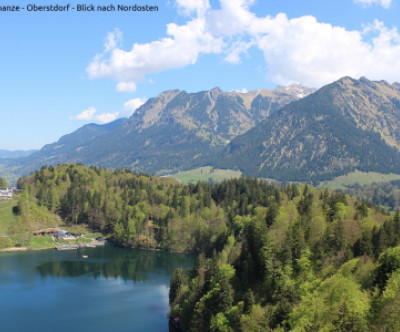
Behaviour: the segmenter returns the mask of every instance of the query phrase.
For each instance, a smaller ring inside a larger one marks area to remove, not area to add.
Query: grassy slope
[[[181,183],[186,184],[192,182],[203,181],[208,182],[210,178],[215,182],[220,182],[224,180],[224,179],[237,178],[241,176],[241,172],[232,170],[215,169],[209,166],[204,166],[206,167],[202,167],[182,172],[169,176],[179,180]]]
[[[377,183],[388,182],[395,180],[400,180],[400,175],[391,173],[389,174],[385,174],[373,172],[364,172],[356,171],[346,175],[340,176],[330,181],[324,181],[318,186],[335,190],[336,189],[346,189],[346,185],[347,186],[353,185],[357,183],[362,186],[365,185],[369,185],[373,183]]]
[[[12,246],[14,241],[12,229],[15,223],[17,223],[17,217],[13,214],[12,209],[16,204],[16,200],[0,200],[0,248],[5,247]]]
[[[35,227],[22,222],[21,218],[17,216],[13,213],[13,207],[17,205],[17,200],[13,199],[14,200],[0,200],[0,249],[14,247],[18,245],[31,249],[37,249],[54,248],[55,246],[59,246],[67,244],[73,244],[88,243],[98,236],[103,236],[99,233],[92,233],[85,227],[80,225],[68,227],[62,227],[64,230],[75,233],[82,233],[84,236],[75,241],[55,241],[52,236],[34,236],[33,231],[37,229],[44,228],[48,226],[39,222],[35,222]]]

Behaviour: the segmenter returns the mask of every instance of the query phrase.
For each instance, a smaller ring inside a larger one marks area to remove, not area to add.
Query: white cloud
[[[286,23],[282,24],[279,32],[271,33],[260,39],[259,46],[262,51],[270,69],[269,76],[274,80],[282,83],[299,82],[313,86],[320,86],[347,75],[354,77],[366,76],[372,79],[385,79],[389,81],[398,80],[400,73],[400,38],[396,29],[389,30],[380,22],[376,22],[363,31],[348,31],[343,28],[317,22],[314,17],[303,17],[298,19],[289,20],[285,18]],[[376,34],[370,41],[365,41],[371,34]]]
[[[374,4],[378,4],[387,9],[390,7],[392,0],[354,0],[355,3],[360,3],[366,6],[370,6]]]
[[[243,35],[243,33],[251,28],[257,18],[255,14],[250,11],[249,8],[255,1],[243,0],[220,0],[221,9],[217,10],[210,10],[207,14],[207,22],[212,32],[217,35],[224,36],[238,36]]]
[[[96,108],[95,107],[91,107],[83,111],[79,114],[75,116],[69,118],[72,120],[87,121],[93,119],[93,117],[96,112]]]
[[[99,122],[103,124],[111,122],[118,118],[131,116],[136,110],[148,100],[145,98],[135,98],[125,102],[122,109],[118,111],[113,112],[103,113],[96,115],[97,111],[95,107],[91,107],[83,111],[79,114],[75,116],[70,117],[70,120],[89,121]]]
[[[131,116],[138,108],[144,104],[147,100],[146,98],[134,98],[124,103],[124,110],[120,113],[124,116]]]
[[[244,88],[241,89],[233,90],[235,92],[244,93],[248,93],[249,92],[248,89]]]
[[[136,84],[133,82],[119,82],[116,87],[116,90],[119,92],[132,92],[136,90]]]
[[[298,82],[311,86],[318,87],[347,75],[355,77],[366,76],[372,79],[385,79],[391,81],[398,80],[400,75],[400,38],[396,29],[387,29],[382,22],[374,22],[368,29],[350,31],[345,28],[319,22],[312,16],[304,16],[299,18],[289,19],[286,15],[281,13],[274,17],[258,17],[248,9],[252,2],[241,0],[221,0],[221,9],[217,11],[211,11],[207,19],[212,33],[218,36],[224,35],[230,42],[224,50],[226,54],[225,60],[232,63],[240,63],[240,56],[247,51],[249,47],[255,47],[262,51],[268,71],[267,79],[276,83],[283,84]],[[371,33],[376,36],[371,39]]]
[[[113,121],[119,117],[119,112],[114,112],[116,113],[104,113],[97,116],[96,115],[96,120],[97,120],[101,123],[105,124]]]
[[[135,43],[130,51],[125,51],[118,48],[110,49],[106,46],[103,53],[96,55],[87,68],[87,72],[90,78],[111,78],[119,82],[117,87],[118,91],[131,91],[135,88],[135,83],[143,81],[146,74],[153,73],[157,73],[166,70],[179,68],[188,65],[196,63],[200,54],[215,53],[221,52],[222,45],[222,41],[212,36],[207,30],[204,19],[200,16],[182,25],[171,23],[167,25],[167,37],[144,44],[139,44]]]
[[[251,44],[253,43],[240,40],[237,41],[232,43],[231,47],[226,51],[227,54],[224,60],[232,64],[239,64],[241,61],[241,55],[243,54],[247,54],[247,50],[253,45]]]
[[[184,15],[189,16],[193,14],[194,13],[198,13],[196,14],[200,15],[204,14],[206,10],[210,8],[210,5],[208,0],[176,0],[176,4],[180,13]]]
[[[349,75],[354,77],[367,75],[368,67],[368,57],[373,51],[369,45],[362,41],[362,35],[356,31],[348,31],[340,27],[335,27],[329,24],[319,23],[313,16],[306,16],[290,20],[283,13],[276,17],[268,19],[269,32],[257,39],[257,47],[263,52],[265,61],[269,67],[268,78],[281,84],[300,82],[307,85],[318,86],[331,82],[343,76]]]
[[[108,52],[114,49],[120,45],[123,39],[123,35],[121,31],[119,29],[115,29],[113,32],[109,32],[107,35],[104,45],[104,48],[105,52]]]
[[[135,43],[130,50],[126,51],[117,46],[122,37],[119,32],[114,31],[107,39],[103,53],[96,55],[86,70],[90,78],[109,78],[117,80],[117,91],[135,91],[137,83],[144,81],[147,74],[169,70],[195,64],[201,54],[221,54],[225,61],[232,64],[240,64],[243,55],[248,55],[249,48],[257,48],[262,52],[267,70],[267,79],[279,84],[298,82],[311,86],[317,87],[348,75],[354,77],[366,76],[372,79],[398,80],[400,76],[400,37],[396,28],[389,29],[381,22],[377,21],[359,30],[350,31],[342,27],[320,22],[313,15],[290,19],[283,13],[274,16],[259,17],[250,10],[254,0],[220,0],[220,9],[212,9],[208,0],[194,1],[176,0],[178,11],[186,15],[191,15],[187,22],[182,25],[171,23],[167,25],[167,36],[161,39],[142,44]],[[378,3],[386,8],[391,5],[391,0],[371,1],[363,0],[364,3]]]

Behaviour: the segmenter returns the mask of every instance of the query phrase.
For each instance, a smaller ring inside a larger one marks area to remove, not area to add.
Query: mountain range
[[[27,156],[37,151],[38,150],[10,150],[0,149],[0,158],[17,158]]]
[[[236,167],[243,170],[246,175],[293,181],[317,182],[357,170],[366,172],[371,171],[400,174],[400,84],[391,85],[384,81],[373,82],[363,78],[356,80],[346,77],[324,87],[303,99],[285,106],[279,112],[272,115],[244,134],[234,139],[212,163],[217,167]]]
[[[105,125],[89,124],[26,157],[3,160],[6,167],[17,169],[20,174],[25,174],[44,165],[74,162],[111,168],[129,168],[158,175],[173,173],[179,170],[208,165],[221,168],[240,169],[244,175],[271,178],[287,181],[306,181],[314,183],[356,170],[400,174],[400,83],[389,84],[384,81],[371,81],[365,78],[357,80],[345,77],[317,90],[297,85],[285,87],[280,86],[273,90],[264,89],[247,92],[224,92],[217,88],[196,93],[174,90],[164,92],[146,102],[128,119],[121,119]]]
[[[288,103],[298,100],[315,90],[296,85],[289,87],[279,87],[274,91],[262,89],[245,93],[235,92],[223,92],[218,88],[197,93],[189,93],[178,90],[167,91],[149,100],[143,105],[128,119],[123,119],[104,125],[89,124],[68,135],[62,136],[58,142],[44,146],[41,150],[27,157],[8,161],[8,165],[18,167],[18,172],[26,174],[44,165],[55,165],[60,163],[73,162],[97,165],[110,168],[131,168],[150,173],[171,173],[188,167],[225,146],[235,137],[244,133]]]

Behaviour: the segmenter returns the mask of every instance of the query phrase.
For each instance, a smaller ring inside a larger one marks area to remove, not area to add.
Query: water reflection
[[[68,332],[72,331],[99,332],[117,331],[119,332],[146,331],[168,332],[167,314],[168,310],[168,289],[170,276],[175,268],[179,266],[186,268],[193,266],[194,256],[118,248],[107,247],[89,248],[67,251],[48,250],[5,253],[0,256],[0,331],[8,331],[29,332],[33,331],[50,332]],[[82,258],[86,254],[88,258]]]
[[[88,276],[96,279],[100,277],[109,278],[121,278],[126,281],[142,282],[148,280],[148,273],[156,273],[170,276],[175,268],[180,265],[185,266],[192,266],[194,257],[187,255],[173,255],[163,252],[136,250],[118,248],[107,246],[105,247],[92,249],[88,248],[59,253],[58,259],[47,261],[37,266],[37,270],[42,277],[71,277]],[[89,258],[83,258],[86,254]]]

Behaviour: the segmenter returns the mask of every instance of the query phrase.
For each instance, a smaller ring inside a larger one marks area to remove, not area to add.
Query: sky
[[[18,12],[0,11],[0,108],[1,114],[0,149],[15,150],[38,149],[89,123],[103,124],[121,117],[129,117],[145,101],[167,90],[178,89],[193,93],[218,87],[225,91],[247,91],[264,88],[273,89],[278,85],[297,83],[317,88],[348,75],[357,79],[364,76],[372,80],[385,80],[391,83],[400,81],[400,0],[257,0],[95,0],[91,1],[59,0],[3,0],[0,6],[18,6],[26,8]],[[28,5],[40,6],[60,4],[76,8],[78,4],[101,6],[115,5],[115,11],[77,11],[70,8],[68,12],[40,11],[27,11]],[[117,5],[132,6],[157,6],[158,11],[117,11]]]

